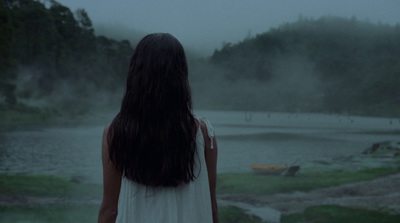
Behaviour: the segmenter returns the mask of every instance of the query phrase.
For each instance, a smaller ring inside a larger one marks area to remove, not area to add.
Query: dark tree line
[[[354,18],[350,19],[331,17],[324,17],[316,20],[301,18],[296,22],[284,25],[236,44],[226,44],[220,50],[216,50],[211,58],[211,63],[228,69],[225,75],[227,79],[236,81],[254,79],[266,83],[285,75],[281,69],[277,71],[276,67],[292,66],[294,64],[282,62],[290,58],[301,58],[299,62],[306,61],[312,66],[308,71],[300,70],[293,72],[301,80],[302,76],[310,73],[321,82],[321,95],[322,105],[316,110],[332,112],[346,112],[366,114],[400,115],[400,25],[392,26],[358,21]],[[299,105],[298,110],[307,110],[307,108]],[[273,95],[266,95],[266,97],[273,97]]]
[[[235,44],[227,43],[220,49],[216,50],[210,58],[204,59],[189,58],[191,84],[197,108],[277,110],[282,111],[345,112],[372,115],[400,115],[400,25],[392,26],[335,17],[324,17],[316,20],[301,18],[296,22],[283,25]],[[77,109],[82,110],[87,109],[89,102],[97,103],[102,92],[109,94],[123,88],[124,79],[127,72],[130,54],[133,50],[129,40],[118,41],[102,36],[96,36],[90,18],[84,9],[80,9],[75,12],[53,0],[49,1],[45,4],[35,0],[0,0],[0,109],[9,109],[22,101],[45,98],[59,110]]]
[[[86,11],[82,9],[73,12],[68,8],[53,0],[47,6],[43,3],[33,0],[2,0],[0,4],[0,59],[0,84],[1,90],[0,95],[3,99],[3,103],[9,107],[17,103],[17,98],[24,98],[28,99],[34,95],[40,97],[57,93],[58,83],[69,83],[75,96],[84,97],[97,91],[107,90],[112,91],[121,85],[126,73],[132,48],[128,40],[117,41],[101,36],[95,36],[91,21]],[[20,89],[19,93],[15,91],[17,78],[23,78],[24,74],[19,71],[21,67],[28,67],[32,72],[34,77],[30,77],[32,82],[36,82],[37,88]],[[90,91],[87,87],[88,82],[92,87]]]

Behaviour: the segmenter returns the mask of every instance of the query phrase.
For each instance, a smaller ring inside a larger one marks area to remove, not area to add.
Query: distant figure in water
[[[170,34],[158,33],[148,35],[139,42],[131,59],[126,85],[126,89],[120,111],[109,125],[104,129],[102,147],[103,180],[104,188],[103,198],[98,217],[98,222],[137,223],[156,223],[160,222],[169,223],[201,223],[218,222],[218,213],[216,195],[217,144],[212,126],[206,118],[198,118],[192,112],[192,103],[188,77],[188,69],[184,49],[178,40]]]

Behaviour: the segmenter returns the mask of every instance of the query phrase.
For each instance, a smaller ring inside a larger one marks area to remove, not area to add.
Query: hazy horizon
[[[105,0],[88,1],[72,0],[58,0],[58,2],[68,7],[73,11],[79,8],[85,8],[93,22],[95,27],[104,26],[109,26],[127,30],[126,34],[136,31],[141,34],[156,32],[169,32],[175,36],[187,47],[205,56],[211,55],[216,48],[220,48],[224,42],[236,43],[247,37],[266,32],[271,28],[290,22],[294,22],[301,16],[317,19],[323,16],[337,16],[347,18],[355,17],[359,20],[392,25],[398,24],[400,20],[400,14],[398,10],[400,2],[393,0],[376,1],[368,0],[358,0],[320,1],[316,0],[292,1],[267,1],[255,0],[249,1],[239,0],[195,1],[173,0],[166,1],[158,0],[143,1],[139,0],[130,1],[122,0],[117,3]]]

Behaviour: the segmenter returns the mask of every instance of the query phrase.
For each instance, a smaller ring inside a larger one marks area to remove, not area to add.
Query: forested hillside
[[[331,17],[324,17],[316,20],[301,18],[296,22],[285,24],[237,43],[226,43],[208,58],[196,58],[195,53],[188,52],[190,78],[195,108],[303,112],[320,112],[394,116],[400,116],[400,25],[391,26],[350,19]],[[0,111],[20,108],[26,105],[40,108],[49,112],[76,114],[83,114],[91,108],[103,108],[106,103],[113,102],[113,109],[118,107],[129,62],[133,47],[128,40],[116,40],[103,36],[96,36],[91,20],[83,8],[74,12],[55,1],[49,1],[45,4],[34,0],[2,0],[0,7]],[[136,41],[139,36],[125,38]],[[113,36],[121,36],[114,32]]]
[[[0,45],[1,49],[0,74],[0,85],[1,89],[0,96],[2,100],[3,108],[11,108],[16,106],[17,102],[31,104],[50,109],[55,109],[59,112],[84,113],[89,107],[101,101],[107,101],[104,96],[106,92],[111,94],[120,89],[126,74],[132,48],[128,40],[118,41],[102,36],[95,36],[91,20],[84,9],[80,9],[75,12],[55,1],[50,1],[48,6],[38,1],[30,0],[5,0],[0,3]]]
[[[264,88],[264,91],[258,89],[257,94],[265,94],[259,100],[263,105],[259,108],[276,110],[303,111],[342,112],[376,115],[400,115],[400,25],[392,26],[357,21],[355,18],[349,19],[330,17],[324,17],[316,20],[300,18],[297,22],[280,26],[236,44],[225,44],[220,50],[216,50],[210,59],[212,63],[225,69],[224,77],[234,83],[255,80],[258,84],[255,88]],[[254,90],[250,90],[249,98],[256,97]]]

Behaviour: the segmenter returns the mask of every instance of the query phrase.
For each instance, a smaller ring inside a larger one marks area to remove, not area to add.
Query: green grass
[[[66,111],[62,112],[55,110],[42,110],[38,108],[22,105],[16,106],[19,108],[6,108],[0,105],[0,131],[10,131],[19,130],[34,129],[46,127],[60,127],[73,126],[85,124],[92,124],[93,122],[92,115],[95,114],[88,111],[84,113],[75,114],[69,113]]]
[[[337,171],[321,172],[304,172],[295,177],[276,177],[251,174],[219,174],[218,193],[266,194],[290,192],[298,190],[302,191],[360,181],[370,180],[382,176],[399,172],[400,168],[376,168],[374,169],[366,169],[354,172]],[[43,175],[7,174],[0,174],[0,194],[20,196],[55,197],[65,197],[85,200],[87,198],[101,198],[102,189],[100,185],[79,184],[72,182],[64,177]],[[50,222],[96,222],[99,204],[37,206],[0,206],[0,222],[28,222],[32,223],[41,222],[45,223]],[[400,222],[400,215],[392,215],[385,211],[370,210],[330,205],[308,207],[303,213],[287,215],[283,215],[281,219],[282,223],[310,222],[317,223],[350,222],[361,222],[365,223],[380,222],[389,223]],[[239,223],[262,223],[261,219],[255,216],[249,215],[240,208],[230,206],[219,208],[220,223],[234,222]]]
[[[393,153],[394,151],[393,149],[387,148],[383,148],[385,149],[380,149],[369,154],[368,155],[375,157],[383,155],[389,153]]]
[[[89,205],[76,205],[38,206],[34,207],[26,206],[14,206],[12,207],[0,206],[0,223],[7,223],[11,222],[20,223],[48,223],[52,222],[65,223],[75,222],[76,223],[96,222],[99,208],[99,205]],[[391,214],[385,211],[370,210],[357,208],[345,207],[334,205],[323,205],[321,206],[315,206],[307,208],[303,213],[287,215],[282,215],[281,219],[281,223],[300,223],[304,222],[323,223],[356,223],[360,222],[365,223],[396,223],[400,222],[400,215]],[[263,223],[260,218],[246,214],[242,209],[231,206],[219,208],[219,217],[220,223]]]
[[[281,218],[281,223],[298,223],[302,222],[325,223],[356,223],[360,222],[365,223],[396,223],[400,222],[400,216],[398,213],[397,215],[391,214],[385,211],[370,210],[358,208],[345,207],[341,206],[333,205],[323,205],[319,206],[315,206],[307,208],[304,212],[300,214],[284,215]]]
[[[57,110],[53,110],[43,109],[22,104],[18,104],[11,106],[5,106],[4,104],[0,104],[0,131],[19,130],[19,129],[34,128],[46,126],[52,126],[63,125],[61,126],[80,124],[86,120],[84,114],[71,114],[66,111],[61,112]]]
[[[383,168],[365,169],[353,172],[349,171],[340,171],[340,170],[320,172],[306,172],[300,173],[295,177],[284,177],[259,175],[252,173],[232,173],[220,174],[218,177],[217,192],[221,194],[227,193],[234,194],[263,194],[286,193],[297,191],[309,191],[315,189],[355,182],[365,181],[374,179],[378,177],[400,172],[400,168],[388,168]],[[0,194],[14,195],[18,196],[63,197],[83,197],[101,198],[102,192],[102,185],[82,184],[75,183],[63,177],[48,175],[5,174],[0,174]]]
[[[264,194],[287,193],[298,191],[309,191],[314,189],[340,185],[348,183],[372,180],[378,177],[400,172],[400,168],[384,167],[386,168],[381,168],[365,169],[357,171],[343,171],[339,170],[319,172],[306,172],[297,174],[295,177],[287,177],[273,176],[259,175],[252,173],[231,173],[221,174],[218,176],[217,193],[224,194]]]
[[[7,107],[3,105],[0,106],[0,123],[4,124],[19,123],[35,123],[44,122],[54,117],[55,115],[50,114],[38,108],[29,106],[22,104],[17,104],[10,107]]]
[[[20,223],[51,223],[55,222],[60,223],[69,223],[73,222],[76,223],[97,222],[97,218],[100,205],[77,205],[73,206],[67,205],[61,205],[59,206],[38,206],[34,207],[28,206],[11,206],[13,207],[0,206],[0,223],[7,223],[11,222]]]
[[[29,128],[46,125],[53,124],[54,121],[59,119],[59,115],[45,112],[41,111],[24,111],[14,110],[6,109],[8,110],[0,109],[0,131],[5,131],[23,129]]]
[[[77,198],[86,197],[97,198],[101,198],[102,194],[102,188],[100,185],[84,184],[79,184],[72,182],[64,177],[48,175],[37,175],[15,174],[0,174],[0,194],[24,196],[54,197],[68,197]]]
[[[100,205],[59,205],[57,206],[38,206],[34,207],[26,206],[14,206],[12,207],[0,206],[0,223],[7,223],[11,222],[20,223],[51,223],[55,222],[60,223],[79,223],[96,222]],[[219,215],[220,223],[261,223],[260,218],[246,214],[241,208],[231,207],[219,207]]]

